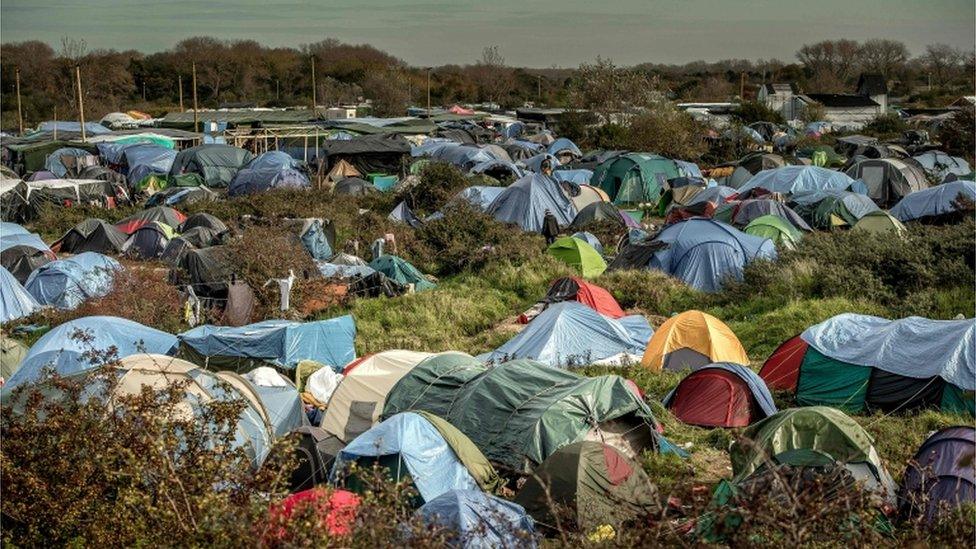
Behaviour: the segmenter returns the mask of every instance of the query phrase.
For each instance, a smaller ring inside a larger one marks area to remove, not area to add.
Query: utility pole
[[[745,85],[745,72],[741,72],[740,75],[740,94],[739,92],[740,101],[743,102],[745,101],[744,93]]]
[[[24,131],[24,126],[23,121],[21,100],[20,83],[20,72],[19,67],[15,69],[16,98],[17,102],[18,122],[19,128],[19,134],[23,135]]]
[[[427,76],[426,80],[427,92],[427,118],[429,119],[431,116],[431,86],[430,88],[431,80],[431,73],[432,67],[426,68]]]
[[[80,65],[76,65],[76,79],[78,94],[79,117],[81,130],[81,136],[82,142],[87,142],[84,116],[83,97],[80,72]]]
[[[280,99],[280,80],[276,78],[276,102],[281,100]]]
[[[317,87],[315,73],[315,57],[314,54],[311,58],[311,70],[312,92],[312,104],[311,106],[314,113],[317,104],[316,89]]]
[[[198,125],[198,112],[197,89],[197,80],[196,75],[195,62],[191,64],[192,70],[192,94],[194,117],[194,132],[199,132]]]
[[[185,112],[184,105],[183,96],[182,75],[178,75],[178,80],[179,102],[179,108],[180,112]]]
[[[146,83],[144,79],[143,78],[142,85],[142,97],[144,103],[146,100]]]
[[[57,141],[58,127],[58,110],[56,102],[54,108],[54,124],[53,137],[53,141]]]
[[[542,97],[541,93],[542,75],[540,74],[538,75],[537,76],[537,102],[538,100],[540,107],[541,105],[541,101]]]

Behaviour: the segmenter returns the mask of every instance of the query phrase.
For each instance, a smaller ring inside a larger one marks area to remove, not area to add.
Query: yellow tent
[[[665,368],[672,370],[679,370],[687,368],[696,369],[707,364],[717,362],[732,362],[745,365],[749,364],[748,356],[735,334],[720,320],[703,312],[692,310],[674,316],[666,321],[654,334],[648,344],[641,362],[643,366],[657,372]]]

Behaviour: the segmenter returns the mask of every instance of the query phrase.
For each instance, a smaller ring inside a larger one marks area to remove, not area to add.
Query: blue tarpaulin
[[[927,172],[935,176],[940,180],[951,174],[958,176],[964,176],[969,174],[973,171],[968,163],[964,158],[951,156],[941,151],[929,151],[913,157]]]
[[[56,150],[49,154],[45,162],[45,170],[50,172],[59,178],[65,178],[69,171],[62,161],[62,156],[77,157],[94,156],[91,152],[83,149],[66,147]]]
[[[177,337],[123,318],[104,316],[92,316],[69,321],[54,328],[39,339],[30,349],[18,370],[4,385],[4,393],[22,383],[39,380],[44,368],[50,366],[61,376],[78,373],[101,365],[101,361],[92,362],[92,352],[104,353],[115,348],[114,360],[141,353],[173,355],[176,351]]]
[[[952,320],[933,320],[917,317],[892,320],[866,315],[844,313],[809,328],[801,334],[801,338],[820,353],[836,360],[861,366],[877,368],[891,373],[914,378],[926,378],[938,375],[948,382],[968,391],[976,390],[976,349],[976,319]]]
[[[35,233],[19,232],[21,233],[8,233],[4,232],[0,234],[0,252],[16,246],[24,246],[41,251],[50,252],[49,246]]]
[[[567,181],[579,185],[588,185],[593,175],[593,171],[586,169],[569,169],[565,170],[561,169],[559,170],[555,170],[552,175],[556,180],[562,182]]]
[[[946,183],[911,193],[904,197],[890,210],[890,214],[902,222],[907,222],[926,217],[943,215],[953,213],[958,209],[955,202],[959,195],[966,197],[971,201],[976,201],[976,182],[959,180],[952,182]]]
[[[169,173],[177,154],[174,150],[154,144],[141,144],[125,148],[122,155],[128,168],[128,178],[130,185],[134,185],[150,174],[164,175]]]
[[[534,538],[534,522],[520,505],[502,499],[478,490],[452,490],[441,495],[423,505],[416,513],[428,526],[443,529],[457,534],[447,542],[450,547],[472,549],[517,548],[531,549],[537,546]]]
[[[767,417],[776,413],[777,411],[773,398],[765,382],[756,373],[746,366],[730,362],[722,362],[718,363],[713,363],[696,369],[694,373],[704,370],[711,369],[721,369],[735,374],[747,384],[760,408]],[[677,387],[669,392],[661,402],[665,407],[669,406],[677,391]]]
[[[377,272],[370,267],[365,265],[348,265],[336,264],[323,261],[316,261],[317,268],[323,276],[327,278],[342,278],[365,277]]]
[[[0,324],[28,316],[41,309],[41,305],[35,299],[6,268],[0,267]]]
[[[553,178],[539,174],[530,174],[520,179],[505,189],[492,203],[486,212],[498,221],[517,224],[525,231],[541,232],[545,213],[548,209],[556,218],[560,226],[566,226],[573,222],[577,212],[571,201],[562,193],[559,183]]]
[[[788,166],[761,171],[739,188],[739,193],[759,188],[771,192],[775,192],[783,194],[792,194],[804,191],[840,190],[852,190],[866,195],[866,188],[863,183],[855,186],[855,180],[844,173],[815,166],[804,166]]]
[[[528,171],[537,173],[541,173],[542,169],[542,164],[548,159],[551,168],[554,169],[558,167],[560,163],[556,157],[548,153],[543,153],[531,157],[521,161]]]
[[[38,126],[37,131],[46,132],[52,132],[56,130],[60,132],[64,132],[81,133],[81,126],[79,122],[61,121],[45,121]],[[112,133],[111,130],[100,124],[93,122],[87,122],[85,125],[86,136],[97,135]]]
[[[278,188],[306,189],[311,187],[309,179],[302,171],[290,168],[276,169],[272,168],[258,169],[244,168],[237,172],[228,187],[228,196],[237,196],[256,193]]]
[[[16,223],[8,222],[4,222],[0,221],[0,238],[4,238],[10,236],[20,234],[30,234],[28,230]]]
[[[179,334],[179,341],[204,357],[230,357],[260,360],[284,369],[294,369],[300,360],[312,360],[338,369],[355,359],[355,324],[351,316],[346,315],[336,318],[305,323],[283,320],[270,320],[239,327],[204,325]]]
[[[43,265],[30,274],[24,286],[29,293],[41,304],[53,306],[59,309],[74,309],[87,299],[106,295],[111,290],[116,272],[123,269],[118,261],[104,255],[93,252],[85,252],[66,259],[57,260]]]

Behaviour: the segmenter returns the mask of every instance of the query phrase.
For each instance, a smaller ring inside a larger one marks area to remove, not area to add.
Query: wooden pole
[[[312,94],[312,103],[311,107],[314,113],[317,102],[317,89],[315,71],[315,59],[314,54],[311,58],[311,72]]]
[[[431,69],[427,67],[427,77],[426,82],[427,86],[427,118],[429,119],[431,116],[431,91],[430,87]]]
[[[84,114],[83,97],[80,72],[80,65],[76,65],[76,82],[78,93],[78,98],[79,116],[81,131],[81,136],[82,142],[87,142]]]
[[[184,106],[183,95],[182,76],[178,75],[179,102],[179,108],[180,112],[185,112]]]
[[[745,82],[745,72],[741,72],[740,75],[740,91],[739,98],[740,96],[740,101],[744,102],[745,100],[744,94]]]
[[[57,141],[58,127],[58,111],[57,104],[55,104],[54,107],[54,124],[53,137],[53,141]]]
[[[24,132],[24,126],[22,112],[21,96],[20,85],[20,72],[19,68],[15,68],[15,73],[16,94],[17,106],[18,119],[19,133],[22,135]]]
[[[198,112],[197,89],[195,62],[192,65],[192,93],[194,116],[194,132],[198,132]]]

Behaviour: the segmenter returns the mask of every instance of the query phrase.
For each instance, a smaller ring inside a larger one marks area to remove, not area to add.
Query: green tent
[[[397,256],[391,255],[384,255],[370,262],[369,267],[383,274],[393,280],[404,285],[413,284],[416,291],[421,291],[434,288],[435,284],[429,281],[422,272],[405,260]]]
[[[657,202],[668,181],[681,175],[677,165],[674,161],[658,155],[638,153],[631,153],[615,157],[597,166],[591,179],[591,184],[599,187],[618,205],[624,204],[631,205],[643,202]]]
[[[168,188],[177,187],[197,187],[204,186],[204,180],[199,174],[191,172],[175,175],[150,174],[144,177],[134,184],[134,190],[138,192],[157,192]]]
[[[787,221],[779,216],[770,214],[758,217],[751,222],[744,228],[744,232],[751,235],[769,239],[778,245],[786,249],[795,250],[802,237],[802,232],[797,229]]]
[[[0,338],[0,376],[4,380],[8,380],[18,369],[21,363],[28,352],[29,348],[19,341],[15,339],[4,336]]]
[[[423,400],[423,409],[438,416],[447,417],[453,403],[450,399],[439,399],[431,400],[426,398],[428,392],[433,391],[438,394],[445,394],[460,390],[463,386],[486,371],[488,367],[484,363],[465,353],[457,352],[436,354],[420,362],[396,383],[387,396],[383,410],[383,419],[401,412],[419,409]]]
[[[858,231],[865,231],[879,235],[893,235],[903,239],[907,233],[907,228],[899,220],[883,210],[879,210],[871,213],[864,216],[854,224],[853,230]]]
[[[534,470],[514,499],[537,521],[554,527],[563,517],[552,516],[566,510],[585,534],[604,524],[619,527],[621,523],[648,515],[656,510],[656,489],[639,465],[622,455],[615,448],[597,441],[581,441],[560,448]]]
[[[548,253],[557,259],[573,267],[585,278],[594,278],[606,271],[607,265],[603,258],[589,243],[577,238],[568,236],[559,238],[548,247]]]

